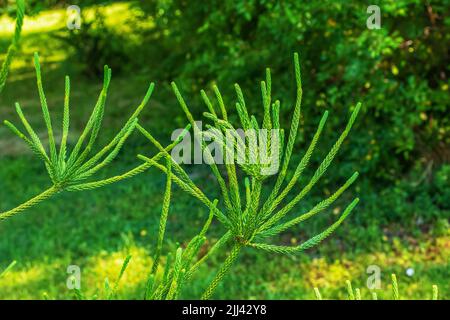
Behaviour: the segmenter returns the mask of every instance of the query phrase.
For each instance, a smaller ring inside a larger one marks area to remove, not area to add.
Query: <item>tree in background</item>
[[[381,10],[381,29],[367,29],[366,22],[370,15],[365,2],[236,0],[211,1],[196,5],[184,0],[139,1],[139,6],[155,21],[159,44],[165,58],[157,63],[169,80],[176,77],[189,80],[192,91],[214,79],[220,84],[238,82],[247,86],[259,75],[258,68],[261,64],[269,65],[285,84],[289,82],[285,55],[290,52],[300,51],[308,80],[305,84],[305,105],[314,106],[305,116],[318,119],[325,108],[345,109],[358,97],[362,97],[365,107],[362,121],[367,131],[358,135],[355,148],[348,156],[349,162],[341,169],[347,173],[364,159],[362,174],[370,180],[367,195],[375,201],[381,194],[386,196],[386,212],[390,212],[388,219],[396,219],[401,212],[412,210],[420,204],[428,218],[437,210],[449,210],[448,204],[438,200],[444,191],[433,187],[432,181],[447,176],[450,155],[449,142],[449,65],[447,44],[450,39],[450,19],[445,13],[450,1],[426,1],[406,0],[377,2]],[[336,128],[346,120],[337,118],[330,129]],[[428,198],[424,202],[423,195],[436,193],[440,196]],[[285,96],[287,85],[282,85],[280,96]],[[405,203],[414,203],[405,211]],[[230,93],[232,86],[221,89]],[[394,198],[400,199],[389,205]],[[307,123],[316,123],[308,119]]]

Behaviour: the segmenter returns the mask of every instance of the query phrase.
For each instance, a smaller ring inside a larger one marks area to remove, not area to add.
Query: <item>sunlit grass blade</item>
[[[117,144],[121,141],[123,141],[123,137],[129,135],[130,133],[129,131],[133,122],[135,122],[137,118],[140,114],[143,109],[147,104],[153,92],[154,88],[154,83],[151,83],[147,90],[147,91],[142,101],[127,121],[122,128],[117,134],[110,142],[90,159],[83,164],[77,171],[77,173],[84,172],[90,169],[98,163],[103,156],[113,148],[117,148]]]
[[[217,85],[214,85],[213,88],[215,94],[218,101],[219,105],[222,115],[223,120],[228,121],[228,118],[226,108],[224,103],[223,98]]]
[[[68,173],[69,174],[76,170],[79,166],[89,154],[95,141],[102,119],[104,105],[106,101],[106,97],[110,82],[111,78],[111,70],[105,65],[104,74],[103,86],[96,103],[84,129],[81,134],[75,146],[70,154],[67,165],[70,169]],[[86,147],[80,155],[81,150],[83,146],[85,140],[90,133],[90,137]]]
[[[278,221],[288,213],[313,187],[326,171],[334,159],[342,144],[345,139],[350,131],[355,121],[362,104],[358,103],[354,111],[353,111],[345,129],[340,136],[318,168],[309,182],[301,191],[301,192],[294,197],[289,203],[274,215],[265,223],[265,227],[269,227]]]
[[[243,93],[239,85],[236,82],[235,86],[235,90],[237,95],[238,101],[236,104],[236,109],[240,118],[241,123],[244,129],[247,130],[251,128],[251,122],[246,105]]]
[[[362,300],[361,293],[360,289],[358,288],[356,288],[355,291],[355,300]]]
[[[132,257],[131,255],[128,255],[125,259],[122,265],[121,269],[117,278],[114,283],[114,285],[110,291],[107,297],[108,301],[109,300],[113,299],[118,289],[119,284],[125,272]]]
[[[52,123],[47,103],[47,101],[43,87],[41,72],[38,53],[35,51],[34,58],[34,62],[38,89],[42,110],[45,124],[47,128],[48,134],[50,154],[50,159],[55,166],[57,163],[57,157],[56,146],[53,132]]]
[[[168,291],[166,299],[169,300],[173,299],[174,296],[177,290],[177,288],[179,284],[179,279],[182,269],[181,271],[182,261],[182,255],[183,251],[182,248],[178,248],[176,252],[174,265],[173,270],[172,279],[170,287]]]

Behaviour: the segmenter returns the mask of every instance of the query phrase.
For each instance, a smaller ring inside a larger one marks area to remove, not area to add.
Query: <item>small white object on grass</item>
[[[410,277],[412,277],[414,274],[414,269],[410,267],[411,268],[409,268],[406,270],[406,274]]]

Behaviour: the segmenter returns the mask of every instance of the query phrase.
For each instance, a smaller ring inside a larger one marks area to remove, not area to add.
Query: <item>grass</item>
[[[113,278],[120,270],[121,262],[129,252],[133,256],[119,290],[118,298],[140,298],[145,282],[144,274],[151,266],[150,257],[154,249],[165,179],[155,168],[131,180],[96,191],[59,195],[51,202],[41,204],[37,208],[0,224],[0,266],[3,270],[13,259],[19,262],[8,276],[0,280],[0,298],[44,298],[44,291],[51,298],[73,298],[73,293],[64,286],[68,277],[67,266],[74,264],[81,266],[83,291],[91,295],[102,290],[105,277]],[[387,283],[389,274],[394,271],[399,275],[400,289],[404,298],[428,298],[432,284],[439,284],[441,296],[448,297],[450,290],[447,279],[450,275],[448,268],[450,237],[446,236],[435,239],[425,234],[416,244],[380,236],[381,249],[375,250],[358,243],[360,239],[345,236],[348,230],[357,228],[351,218],[332,240],[326,241],[320,251],[308,252],[296,259],[259,253],[245,253],[238,262],[233,273],[217,291],[217,298],[290,298],[297,299],[314,298],[312,287],[319,286],[324,297],[346,298],[345,279],[351,279],[363,289],[366,277],[365,268],[372,263],[380,266]],[[29,154],[14,145],[21,142],[3,129],[0,134],[1,145],[8,146],[0,159],[0,189],[0,202],[2,209],[9,208],[41,191],[48,183],[44,168]],[[194,199],[176,188],[167,233],[180,242],[187,241],[196,233],[207,214],[206,208],[200,208]],[[224,257],[219,257],[198,273],[205,277],[194,279],[195,286],[187,291],[183,297],[198,298]],[[90,97],[81,96],[81,92],[96,95],[86,84],[79,82],[74,85],[79,100],[77,106],[89,107]],[[132,155],[149,147],[147,143],[136,135],[130,138],[127,152]],[[152,117],[146,120],[155,133],[163,124],[155,123],[154,118],[162,117],[164,110],[150,103]],[[138,160],[121,154],[119,163],[104,175],[130,167]],[[140,79],[116,82],[125,96],[140,83]],[[191,172],[206,190],[209,174],[205,167]],[[295,244],[307,235],[301,228],[297,235],[281,238],[283,242]],[[54,96],[49,95],[49,104],[54,107],[59,99],[60,92],[56,89]],[[12,116],[7,103],[1,105],[3,118]],[[20,100],[36,101],[36,93],[31,91]],[[109,116],[104,125],[109,129],[119,125]],[[411,266],[415,271],[414,277],[406,277],[405,270]],[[13,84],[19,88],[28,85],[26,79]],[[116,96],[110,108],[124,103]],[[275,270],[282,270],[281,277],[274,277]],[[215,225],[215,234],[219,236],[219,226]],[[112,94],[119,95],[120,90],[111,90]],[[168,244],[175,249],[176,243]],[[249,288],[244,293],[242,287]],[[36,115],[40,111],[36,106]]]
[[[117,277],[126,254],[132,254],[132,259],[119,287],[118,298],[141,298],[156,239],[165,182],[165,177],[155,169],[130,180],[95,191],[60,195],[54,199],[0,224],[0,271],[16,259],[17,265],[0,280],[0,299],[74,298],[74,293],[66,288],[67,266],[80,265],[82,290],[89,295],[102,294],[106,276],[111,281]],[[375,224],[367,225],[357,223],[357,217],[353,217],[317,250],[307,252],[296,258],[245,251],[236,264],[234,271],[216,291],[216,298],[314,299],[313,288],[317,286],[324,298],[346,298],[345,280],[351,279],[354,287],[361,287],[363,297],[370,297],[365,287],[367,266],[374,264],[380,266],[382,273],[382,289],[378,296],[383,299],[390,296],[390,273],[397,273],[401,297],[413,299],[430,298],[432,285],[438,284],[441,298],[450,298],[449,276],[450,238],[449,233],[438,236],[406,230],[415,237],[401,237]],[[13,207],[49,186],[45,170],[5,127],[0,127],[0,212]],[[44,86],[47,82],[47,96],[52,115],[62,116],[64,81],[64,73],[72,74],[72,126],[74,138],[80,133],[101,87],[101,78],[94,82],[84,79],[63,62],[65,49],[50,41],[49,46],[41,49]],[[31,119],[31,123],[43,134],[46,130],[40,115],[39,101],[32,66],[32,53],[48,35],[25,24],[23,49],[13,65],[11,76],[0,100],[0,119],[15,119],[13,103],[19,101]],[[119,128],[123,114],[129,114],[138,103],[152,78],[150,74],[136,74],[113,78],[105,116],[104,137],[99,137],[101,145]],[[199,229],[209,213],[193,199],[175,187],[167,229],[169,243],[165,244],[173,250],[179,241],[183,246]],[[178,126],[181,112],[169,118],[170,110],[178,110],[173,98],[167,99],[166,91],[169,87],[159,83],[148,108],[142,115],[143,125],[164,142],[168,142],[169,133]],[[133,156],[140,152],[153,153],[144,139],[135,134],[130,137],[124,152],[119,155],[116,165],[102,174],[108,176],[131,167],[139,161]],[[193,282],[194,286],[184,291],[182,298],[199,298],[225,257],[213,257],[208,266],[203,266]],[[304,231],[301,227],[279,239],[286,244],[295,244],[320,230],[336,218],[326,213]],[[207,167],[189,167],[189,172],[202,189],[211,192],[211,177]],[[219,224],[214,223],[208,245],[223,232]],[[8,33],[1,32],[0,45],[7,42]],[[406,275],[406,268],[413,268],[415,272],[411,277]],[[355,216],[368,209],[361,205]]]

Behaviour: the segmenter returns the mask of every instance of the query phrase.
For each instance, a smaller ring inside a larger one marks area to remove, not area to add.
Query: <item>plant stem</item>
[[[186,280],[189,280],[192,276],[197,270],[201,264],[202,264],[220,248],[227,243],[230,239],[232,235],[233,234],[229,231],[223,235],[211,248],[204,256],[193,265],[189,271],[186,276]]]
[[[41,202],[51,197],[57,193],[62,190],[60,188],[56,186],[52,186],[52,187],[48,189],[36,196],[22,204],[13,209],[10,210],[2,213],[0,213],[0,221],[5,220]]]
[[[17,5],[16,22],[15,33],[11,43],[8,49],[7,54],[5,60],[1,66],[0,71],[0,91],[1,93],[5,85],[6,79],[8,74],[8,70],[12,61],[13,57],[16,53],[18,48],[18,44],[21,34],[23,23],[24,18],[25,4],[23,0],[16,1]]]
[[[236,243],[232,249],[229,255],[208,287],[204,293],[201,298],[203,300],[207,300],[211,297],[218,285],[231,267],[238,256],[240,251],[242,247],[242,244],[238,243]]]

